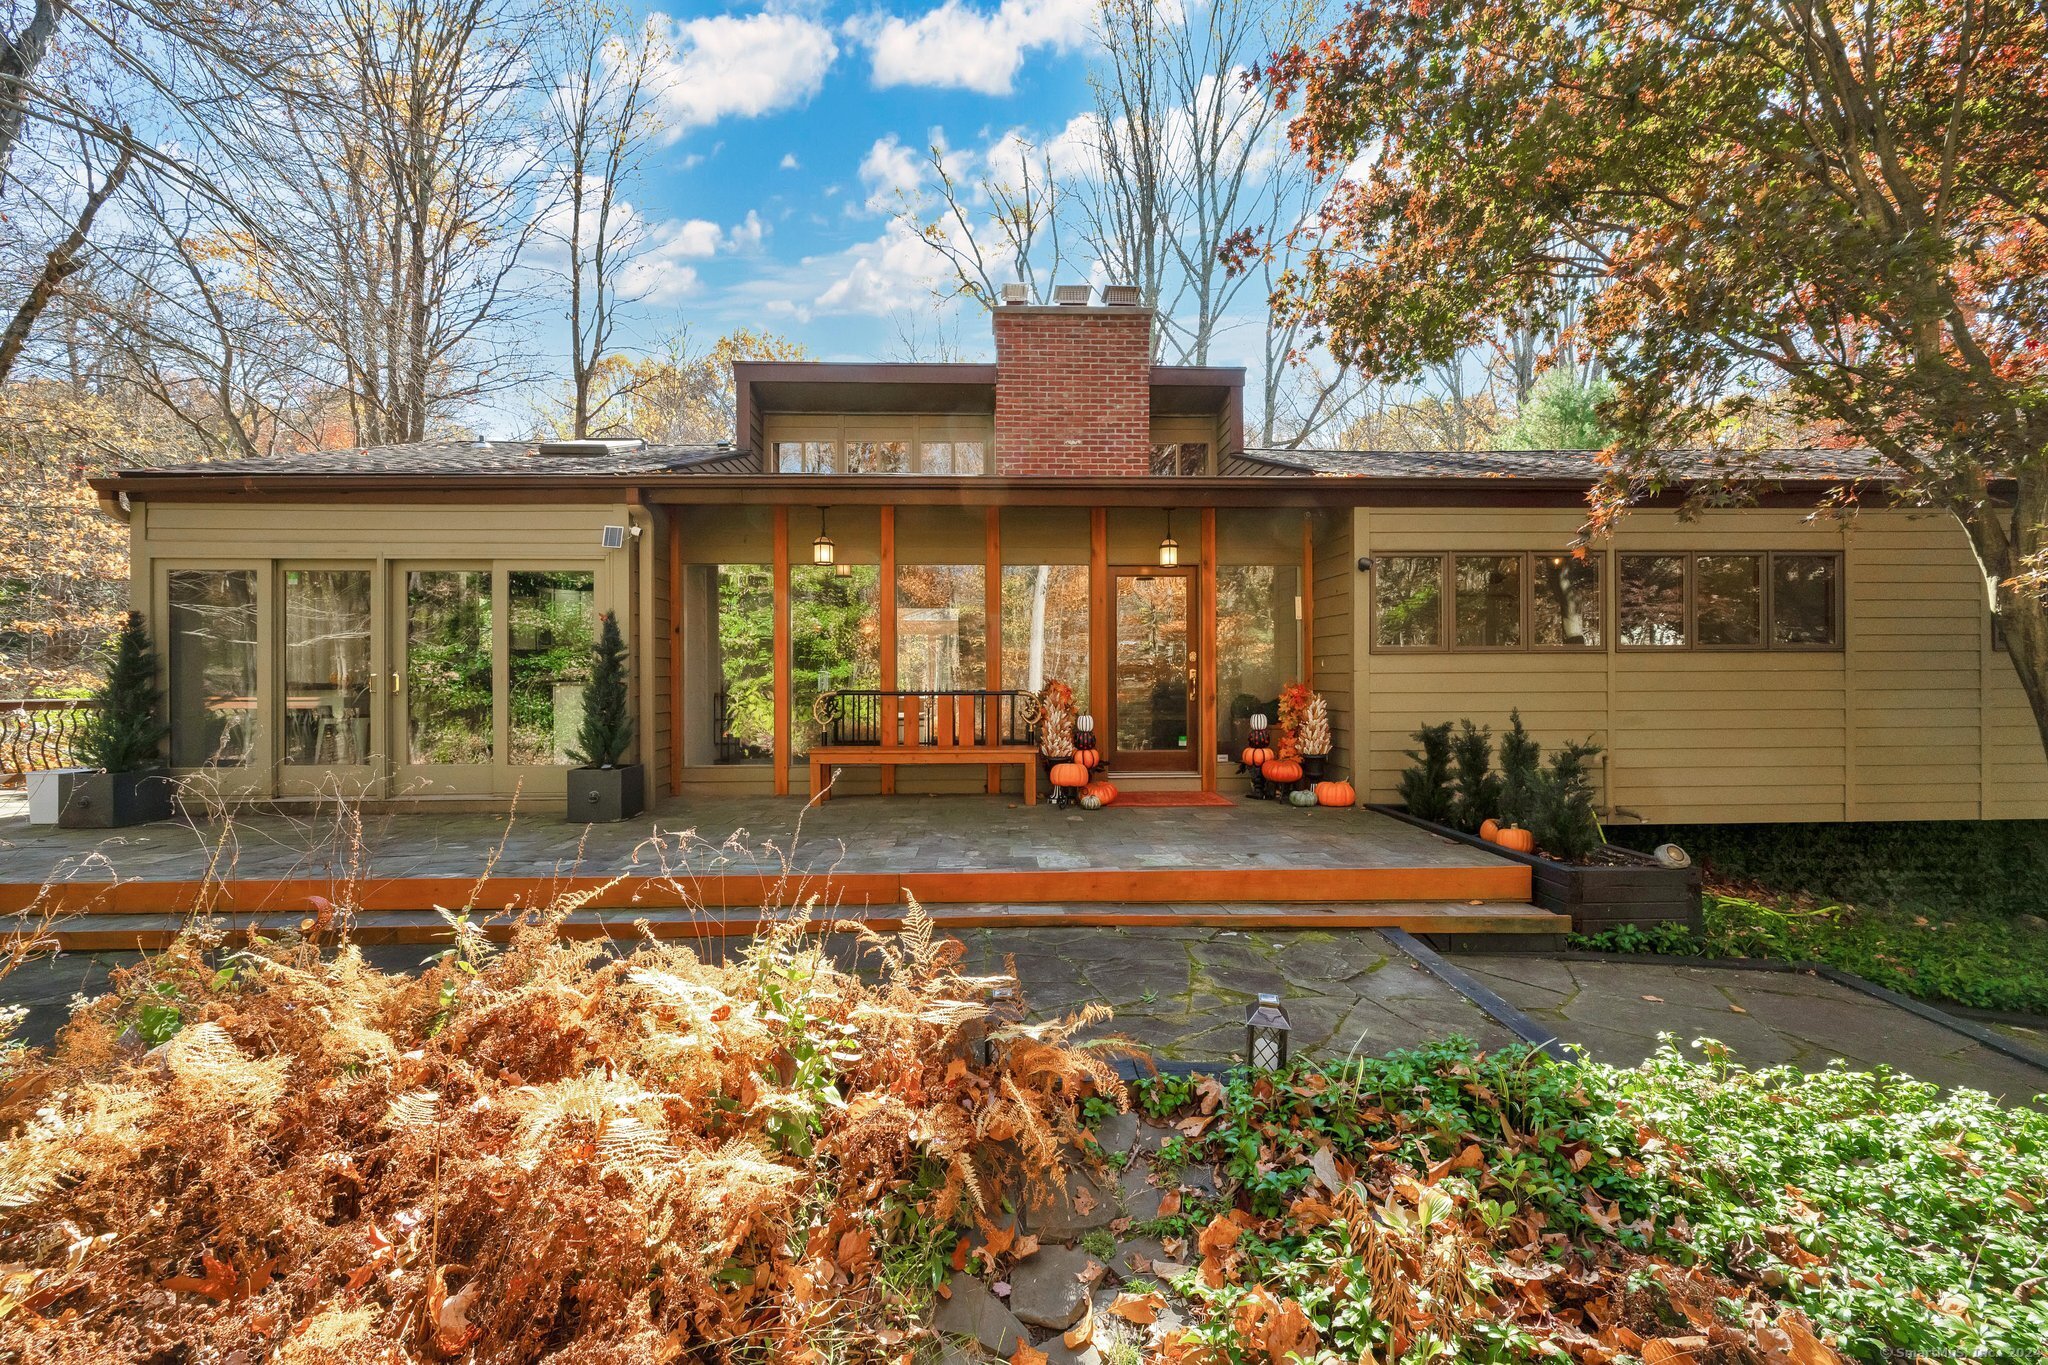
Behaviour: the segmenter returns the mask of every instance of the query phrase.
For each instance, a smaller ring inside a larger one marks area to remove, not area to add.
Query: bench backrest
[[[994,747],[1000,744],[1000,734],[995,726],[980,722],[978,698],[972,695],[883,694],[879,709],[879,742],[882,747],[909,747],[925,743],[927,736],[935,747],[947,748],[983,745]]]

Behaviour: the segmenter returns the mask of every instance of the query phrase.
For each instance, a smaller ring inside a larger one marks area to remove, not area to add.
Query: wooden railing
[[[86,721],[97,708],[91,700],[51,699],[0,699],[0,785],[19,785],[26,773],[76,765],[76,746]]]
[[[814,710],[824,747],[902,745],[922,745],[943,747],[979,745],[1025,745],[1035,743],[1035,715],[1031,709],[1032,694],[1020,691],[885,691],[877,689],[845,689],[822,694]],[[892,719],[899,728],[891,735],[884,730]]]

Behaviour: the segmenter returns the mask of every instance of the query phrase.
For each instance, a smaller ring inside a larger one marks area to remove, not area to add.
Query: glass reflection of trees
[[[408,762],[415,764],[489,764],[494,753],[491,574],[487,571],[451,570],[413,570],[407,575],[406,693]]]
[[[507,573],[508,679],[508,759],[514,765],[567,765],[581,720],[583,691],[589,677],[595,626],[594,574],[589,571],[513,571]]]
[[[848,565],[843,577],[832,567],[801,565],[790,569],[791,653],[792,681],[791,764],[807,755],[818,730],[811,716],[816,697],[828,690],[880,686],[879,568],[874,565]]]
[[[1089,566],[1080,564],[1010,565],[1002,569],[1001,635],[1002,679],[1006,689],[1035,692],[1055,678],[1072,686],[1079,713],[1089,711],[1090,633]]]

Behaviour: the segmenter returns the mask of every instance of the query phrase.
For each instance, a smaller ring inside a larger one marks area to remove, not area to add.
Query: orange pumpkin
[[[1318,804],[1327,807],[1349,807],[1355,803],[1356,795],[1353,785],[1347,781],[1332,780],[1317,783],[1314,789]]]
[[[1297,760],[1291,759],[1272,758],[1262,763],[1261,772],[1266,780],[1278,783],[1288,783],[1300,780],[1302,773],[1302,766]]]
[[[1105,780],[1098,779],[1090,782],[1082,789],[1082,796],[1096,798],[1102,806],[1112,804],[1118,794],[1117,787]]]
[[[1494,841],[1496,835],[1500,828],[1499,822],[1491,818],[1483,820],[1478,830],[1479,837],[1488,841]]]
[[[1050,780],[1054,786],[1066,788],[1078,788],[1086,786],[1089,781],[1088,770],[1078,762],[1062,762],[1051,766]]]
[[[1493,841],[1505,849],[1532,854],[1535,850],[1535,841],[1532,831],[1514,827],[1499,828]]]
[[[1274,752],[1270,747],[1252,746],[1242,750],[1241,760],[1247,767],[1260,768],[1275,757]]]
[[[1074,755],[1074,761],[1088,769],[1093,769],[1099,766],[1100,760],[1100,750],[1089,748],[1087,749],[1077,749]]]

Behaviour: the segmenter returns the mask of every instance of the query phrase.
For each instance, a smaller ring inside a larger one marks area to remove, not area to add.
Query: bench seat
[[[812,800],[823,801],[829,794],[825,772],[832,767],[880,766],[886,771],[899,766],[952,765],[985,766],[1017,765],[1022,769],[1025,804],[1036,805],[1039,762],[1036,747],[1007,745],[883,745],[814,746],[809,755]]]

